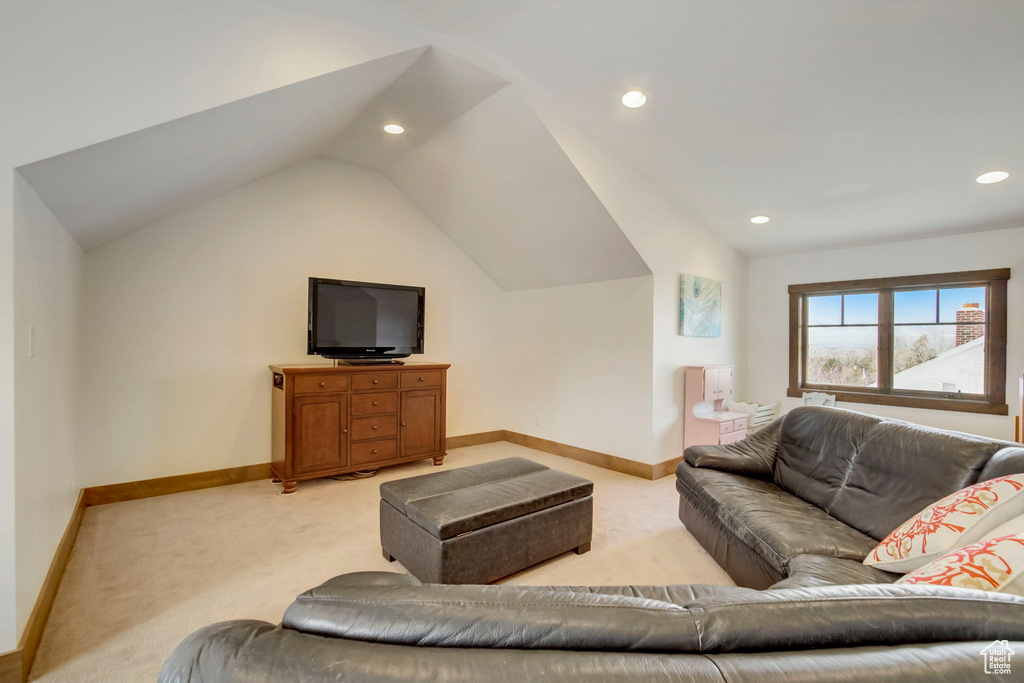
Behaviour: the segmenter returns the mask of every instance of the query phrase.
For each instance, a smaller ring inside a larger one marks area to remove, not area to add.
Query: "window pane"
[[[842,295],[830,295],[826,296],[808,296],[808,325],[837,325],[842,323],[841,316]]]
[[[967,288],[950,288],[940,290],[939,297],[940,322],[954,323],[959,322],[983,322],[985,318],[986,287],[969,287]]]
[[[808,329],[807,368],[806,383],[813,384],[840,385],[865,387],[876,386],[877,376],[877,326],[870,327],[821,327]]]
[[[865,293],[865,294],[844,295],[844,318],[843,323],[848,325],[855,324],[868,324],[875,325],[878,321],[878,293]]]
[[[896,326],[894,338],[894,388],[949,393],[984,394],[985,360],[984,325],[931,325],[927,326]]]
[[[925,290],[898,291],[894,292],[894,323],[936,323],[936,302],[937,290]]]

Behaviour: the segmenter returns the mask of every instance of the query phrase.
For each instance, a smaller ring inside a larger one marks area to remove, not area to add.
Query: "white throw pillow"
[[[989,536],[982,540],[954,550],[897,580],[897,584],[913,584],[940,585],[1014,594],[1024,597],[1024,515],[999,527]]]
[[[1024,474],[1012,474],[972,485],[942,499],[916,515],[889,534],[864,560],[864,564],[889,572],[904,573],[920,568],[953,549],[967,545],[986,537],[996,528],[1014,518],[1024,514]]]

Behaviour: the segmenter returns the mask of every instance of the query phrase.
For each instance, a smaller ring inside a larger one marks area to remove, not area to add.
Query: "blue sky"
[[[985,291],[983,287],[958,288],[902,291],[894,292],[894,317],[896,323],[935,323],[936,295],[939,301],[939,322],[955,322],[956,311],[965,303],[978,303],[983,310],[985,306]],[[845,324],[876,324],[877,318],[878,294],[845,294]],[[808,297],[808,322],[812,325],[837,325],[841,323],[840,316],[842,295]]]

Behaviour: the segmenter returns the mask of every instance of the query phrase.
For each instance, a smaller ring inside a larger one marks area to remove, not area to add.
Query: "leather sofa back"
[[[881,418],[840,409],[816,407],[799,407],[784,415],[779,434],[779,442],[774,469],[774,481],[777,486],[827,511],[845,485],[859,446],[868,430],[881,422]]]
[[[821,508],[837,519],[878,540],[924,508],[945,496],[978,481],[1024,470],[1024,449],[1010,443],[962,433],[945,431],[835,408],[806,406],[797,408],[785,415],[780,426],[778,450],[773,472],[775,483],[781,488]]]
[[[900,422],[883,422],[871,428],[861,439],[846,482],[827,512],[834,517],[878,540],[929,505],[951,493],[977,482],[982,470],[993,454],[1002,448],[999,443],[981,437],[945,432]]]
[[[389,587],[373,573],[340,576],[299,596],[285,613],[282,627],[316,635],[398,645],[440,647],[683,653],[712,653],[764,650],[957,641],[985,641],[1024,638],[1024,597],[932,586],[872,585],[829,586],[761,591],[735,589],[668,602],[649,598],[537,587],[427,584],[416,586],[401,578]]]

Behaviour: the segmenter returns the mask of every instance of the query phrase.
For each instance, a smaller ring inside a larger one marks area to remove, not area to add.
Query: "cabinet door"
[[[293,447],[293,469],[296,474],[300,474],[346,466],[348,461],[347,396],[342,395],[316,396],[296,398],[293,405],[294,434]]]
[[[719,370],[716,368],[705,368],[703,372],[704,376],[704,384],[703,401],[712,402],[719,398]]]
[[[443,451],[441,444],[441,412],[440,389],[402,391],[400,416],[401,458],[438,453]]]
[[[718,370],[718,398],[723,399],[731,399],[733,394],[732,387],[732,382],[733,368],[723,368]]]

